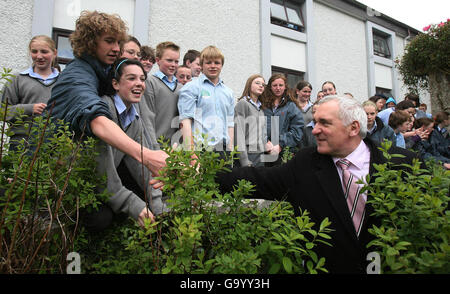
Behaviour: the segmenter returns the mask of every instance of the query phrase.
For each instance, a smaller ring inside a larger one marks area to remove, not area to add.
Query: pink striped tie
[[[363,221],[365,212],[365,201],[363,197],[359,194],[360,188],[356,182],[359,180],[351,174],[348,169],[350,163],[347,159],[342,159],[336,162],[336,163],[342,170],[343,188],[348,207],[354,226],[357,236],[359,236]]]

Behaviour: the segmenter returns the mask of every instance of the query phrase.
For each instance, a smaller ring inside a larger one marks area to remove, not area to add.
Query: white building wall
[[[256,73],[261,73],[260,22],[259,1],[254,0],[250,1],[230,0],[225,2],[208,0],[174,0],[170,1],[160,0],[150,0],[149,46],[155,47],[159,43],[165,41],[172,41],[181,47],[180,65],[185,52],[191,48],[200,51],[208,45],[213,45],[219,48],[225,56],[225,62],[222,71],[222,77],[226,85],[232,89],[236,98],[241,95],[247,79],[250,75]]]
[[[11,68],[14,74],[15,73],[31,65],[31,59],[28,53],[28,45],[31,38],[33,7],[34,1],[26,0],[2,0],[0,6],[0,27],[2,28],[0,31],[0,67]]]
[[[314,2],[314,22],[315,44],[315,69],[316,73],[315,80],[317,84],[313,86],[313,98],[324,82],[328,80],[335,82],[338,94],[349,92],[353,94],[360,102],[368,99],[367,54],[365,26],[364,22],[322,4]]]

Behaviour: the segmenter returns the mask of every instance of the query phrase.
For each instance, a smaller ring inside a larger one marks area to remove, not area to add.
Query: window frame
[[[305,32],[305,22],[302,9],[302,4],[297,2],[286,0],[270,0],[270,23],[276,25],[289,29],[300,32]],[[283,6],[284,12],[286,19],[281,19],[272,15],[272,11],[271,7],[272,3],[278,4]],[[296,11],[299,17],[302,24],[299,24],[289,21],[289,15],[287,11],[288,8]],[[283,2],[281,4],[277,2]]]
[[[382,57],[387,59],[391,59],[392,57],[391,49],[389,43],[390,36],[382,33],[376,30],[373,30],[372,34],[373,50],[373,54],[377,56]],[[378,50],[379,46],[375,46],[376,41],[377,43],[381,41],[381,47],[385,46],[387,53],[382,50]]]
[[[276,73],[279,73],[284,74],[288,82],[288,85],[287,85],[290,89],[294,89],[295,88],[297,83],[300,81],[304,80],[305,76],[305,72],[303,72],[286,68],[284,68],[276,66],[271,66],[272,75]],[[289,85],[289,80],[288,75],[294,76],[298,77],[298,78],[295,83],[295,85]]]
[[[56,45],[57,50],[59,50],[58,38],[60,37],[64,37],[69,38],[70,34],[74,31],[70,30],[53,27],[52,32],[52,38],[54,41]],[[59,65],[66,65],[74,59],[58,57],[57,58],[56,60]]]

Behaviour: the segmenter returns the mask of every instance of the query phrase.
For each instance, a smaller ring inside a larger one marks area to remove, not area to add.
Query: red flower
[[[437,26],[440,27],[441,27],[445,25],[445,24],[446,23],[442,22]]]
[[[429,25],[425,27],[424,26],[423,31],[428,31],[431,27],[431,25]]]

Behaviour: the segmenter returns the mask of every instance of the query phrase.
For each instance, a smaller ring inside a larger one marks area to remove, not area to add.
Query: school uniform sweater
[[[137,161],[119,150],[99,140],[98,148],[100,153],[97,159],[99,174],[107,174],[107,189],[112,195],[108,201],[108,204],[115,213],[124,213],[130,216],[136,220],[141,212],[146,206],[145,201],[133,192],[125,187],[122,182],[117,169],[122,161],[128,170],[129,174],[135,181],[142,191],[146,191],[151,210],[154,215],[162,214],[163,206],[161,199],[161,191],[152,189],[148,183],[151,178],[149,171]],[[108,106],[112,121],[119,125],[127,135],[138,143],[142,142],[143,146],[148,148],[149,145],[143,131],[143,127],[141,119],[137,118],[125,129],[121,126],[113,99],[109,96],[100,97]]]
[[[56,79],[50,83],[46,84],[36,78],[32,78],[29,74],[21,73],[16,75],[11,84],[5,86],[2,97],[2,102],[8,101],[8,112],[7,121],[14,123],[18,117],[18,113],[19,109],[23,110],[24,120],[26,122],[32,121],[33,111],[33,105],[37,103],[47,103],[51,95],[51,91],[56,81]],[[26,136],[28,129],[23,128],[23,125],[17,126],[12,125],[11,130],[16,134],[11,138],[17,140]]]
[[[177,108],[179,91],[182,85],[178,83],[173,91],[158,77],[152,75],[146,81],[146,89],[142,98],[139,104],[142,119],[145,127],[150,129],[154,128],[157,141],[162,134],[164,138],[170,140],[178,128],[178,118],[172,126],[173,119],[178,116],[178,106]]]
[[[254,165],[254,160],[258,160],[258,155],[263,154],[265,150],[265,144],[267,141],[267,133],[264,113],[261,107],[259,107],[251,102],[248,97],[244,97],[243,99],[239,100],[235,107],[235,145],[238,146],[240,165],[245,166]],[[250,155],[254,153],[254,156]]]

